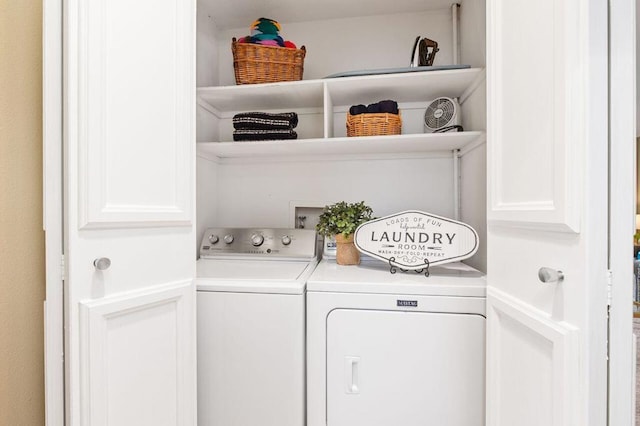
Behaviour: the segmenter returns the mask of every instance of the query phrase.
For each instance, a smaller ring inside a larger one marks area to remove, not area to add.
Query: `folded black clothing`
[[[392,100],[384,100],[367,106],[367,113],[384,113],[397,114],[399,113],[398,106],[397,102]]]
[[[384,113],[399,114],[399,111],[397,102],[392,100],[385,100],[370,104],[366,106],[361,104],[351,106],[349,110],[350,115],[355,115],[367,113]]]
[[[374,104],[370,104],[367,106],[367,110],[366,113],[380,113],[381,111],[379,103],[372,103]]]
[[[233,118],[233,123],[234,129],[292,129],[296,127],[298,123],[298,117],[295,112],[279,113],[250,112],[236,114]]]
[[[379,112],[384,113],[398,114],[399,113],[398,106],[397,102],[392,100],[385,100],[378,102],[379,108]]]
[[[297,139],[297,134],[294,130],[288,129],[238,129],[233,132],[233,141],[252,141],[275,140],[282,140]]]
[[[356,115],[364,113],[368,112],[367,111],[367,106],[360,104],[359,105],[355,105],[351,106],[349,111],[350,115]]]

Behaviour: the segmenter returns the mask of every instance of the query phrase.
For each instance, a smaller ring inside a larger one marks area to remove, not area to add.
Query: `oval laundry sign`
[[[462,260],[471,257],[478,250],[478,236],[475,230],[465,223],[419,211],[405,211],[363,223],[355,230],[354,243],[360,252],[381,260],[403,269],[412,270],[422,269],[429,265],[443,264]]]

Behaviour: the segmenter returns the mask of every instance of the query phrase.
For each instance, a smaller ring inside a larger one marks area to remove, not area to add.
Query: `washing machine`
[[[211,228],[206,230],[200,246],[200,257],[197,262],[198,420],[198,426],[305,426],[305,291],[306,281],[317,264],[316,231],[297,229],[231,229]]]
[[[485,316],[486,282],[483,274],[461,262],[430,267],[429,275],[398,271],[392,274],[388,265],[376,260],[363,261],[359,266],[341,266],[332,261],[322,260],[307,282],[307,426],[385,426],[392,425],[415,426],[433,425],[444,426],[481,426],[485,424]]]

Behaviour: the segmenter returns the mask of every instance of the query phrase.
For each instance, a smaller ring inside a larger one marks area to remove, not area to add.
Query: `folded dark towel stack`
[[[233,136],[234,141],[255,141],[278,140],[284,140],[297,139],[297,134],[294,130],[286,129],[274,129],[270,130],[258,129],[245,129],[241,130],[235,130]]]
[[[298,125],[298,117],[295,112],[279,113],[251,112],[236,114],[233,118],[234,133],[233,134],[234,141],[248,141],[297,139],[297,134],[293,129]]]
[[[296,127],[298,123],[298,115],[294,112],[280,113],[250,112],[237,114],[233,118],[234,129],[292,129]]]
[[[349,111],[350,115],[356,115],[370,113],[382,113],[399,114],[399,111],[397,102],[392,100],[385,100],[375,103],[371,104],[367,106],[361,104],[351,106]]]

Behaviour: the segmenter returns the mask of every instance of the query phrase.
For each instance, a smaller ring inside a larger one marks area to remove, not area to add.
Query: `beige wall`
[[[41,96],[42,0],[0,0],[0,426],[44,425],[43,326],[42,306],[45,294],[44,251],[42,224],[42,129]]]

